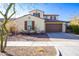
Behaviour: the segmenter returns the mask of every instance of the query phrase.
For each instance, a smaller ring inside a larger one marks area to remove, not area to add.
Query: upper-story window
[[[58,17],[54,16],[54,20],[58,19],[56,18]]]
[[[57,16],[50,16],[50,19],[55,20],[57,19]]]
[[[33,13],[33,16],[40,17],[40,13]]]
[[[47,19],[47,16],[44,16],[44,19]]]
[[[44,19],[56,20],[57,18],[57,16],[46,15],[48,16],[44,16]]]
[[[54,20],[54,16],[52,16],[52,20]]]
[[[44,16],[44,19],[51,19],[51,17],[49,16]]]

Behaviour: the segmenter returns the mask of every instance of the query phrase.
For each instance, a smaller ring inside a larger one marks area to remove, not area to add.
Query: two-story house
[[[17,19],[13,21],[16,22],[16,25],[18,32],[34,32],[38,33],[51,32],[65,32],[65,26],[64,22],[58,20],[58,16],[60,15],[50,14],[45,14],[45,12],[40,10],[33,10],[29,12],[29,14],[23,16],[18,18],[15,18]]]

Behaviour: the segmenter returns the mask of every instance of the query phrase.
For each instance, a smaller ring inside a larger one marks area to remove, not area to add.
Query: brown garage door
[[[46,32],[62,32],[62,24],[46,24]]]

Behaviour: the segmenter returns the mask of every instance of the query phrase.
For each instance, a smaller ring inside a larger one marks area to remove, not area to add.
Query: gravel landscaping
[[[26,35],[28,34],[25,35],[19,34],[17,35],[9,36],[8,41],[49,41],[48,36],[47,34],[34,34]]]
[[[13,56],[55,56],[56,55],[56,51],[54,47],[52,46],[8,46],[6,49],[6,53],[5,54],[1,53],[0,52],[0,56],[6,56],[4,55]]]

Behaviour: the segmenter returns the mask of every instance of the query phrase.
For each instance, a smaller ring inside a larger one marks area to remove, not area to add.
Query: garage
[[[46,32],[62,32],[62,23],[52,23],[50,22],[45,24],[47,25],[45,26],[46,28]]]

